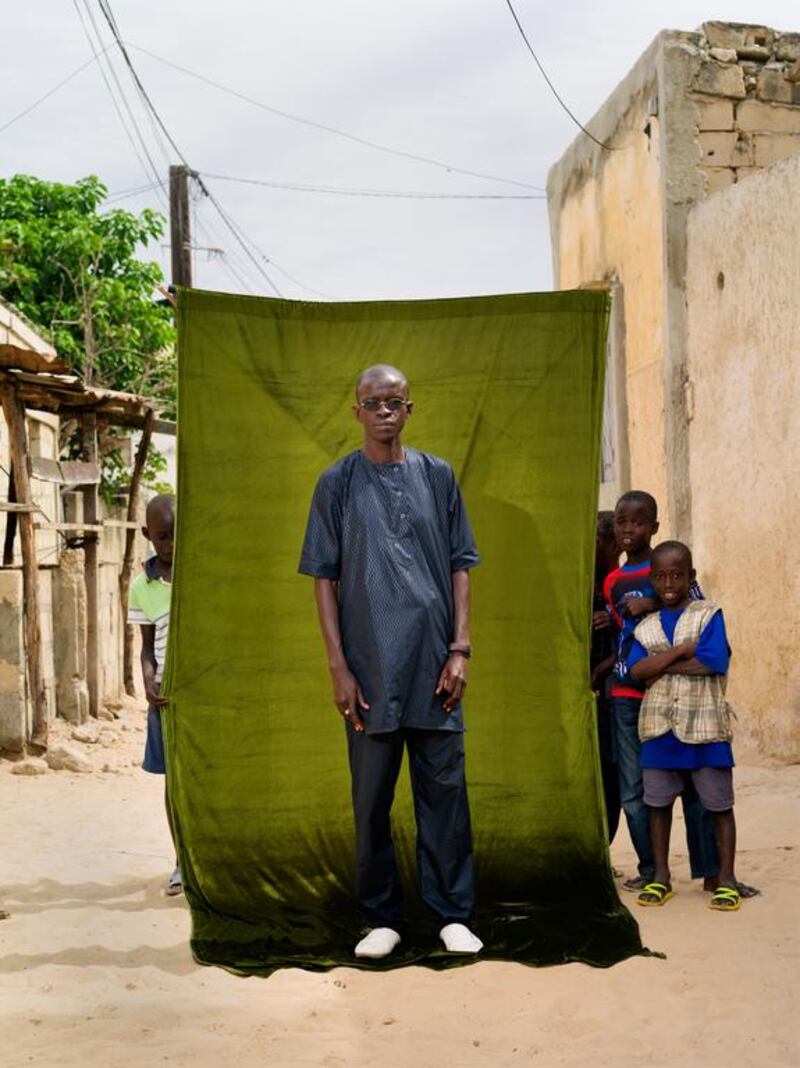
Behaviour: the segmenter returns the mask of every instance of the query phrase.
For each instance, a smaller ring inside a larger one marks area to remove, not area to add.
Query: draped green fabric
[[[586,291],[408,302],[317,304],[184,291],[179,296],[179,458],[176,559],[166,689],[172,703],[164,717],[169,781],[197,961],[261,975],[284,965],[316,969],[356,964],[352,951],[360,927],[352,889],[353,831],[344,727],[334,707],[310,580],[296,573],[311,494],[320,472],[362,442],[351,410],[357,371],[377,361],[399,365],[409,376],[415,411],[403,437],[407,443],[451,461],[462,489],[483,562],[473,573],[473,657],[465,707],[468,785],[473,824],[478,898],[475,926],[488,957],[543,965],[575,959],[606,966],[641,950],[637,926],[617,897],[610,874],[600,787],[594,704],[588,685],[588,651],[608,297]],[[357,965],[383,969],[413,962],[440,968],[465,962],[446,955],[420,905],[415,880],[413,815],[405,770],[394,808],[394,834],[412,913],[409,934],[388,961]]]

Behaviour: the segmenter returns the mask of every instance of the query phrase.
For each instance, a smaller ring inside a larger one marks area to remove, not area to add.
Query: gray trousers
[[[378,734],[357,733],[348,725],[347,733],[356,834],[356,892],[367,925],[398,928],[404,921],[403,898],[391,831],[390,812],[405,747],[408,753],[417,832],[417,863],[422,898],[441,924],[469,921],[475,899],[471,828],[464,769],[464,735],[459,732],[406,729]]]

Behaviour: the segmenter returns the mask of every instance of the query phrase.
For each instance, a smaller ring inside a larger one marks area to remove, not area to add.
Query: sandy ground
[[[189,917],[182,898],[165,898],[162,887],[172,865],[159,781],[131,765],[141,753],[143,716],[122,712],[123,719],[105,730],[105,745],[81,746],[99,770],[87,775],[56,771],[30,778],[10,774],[10,763],[0,760],[0,797],[4,835],[1,902],[11,916],[0,923],[0,1066],[103,1066],[264,1066],[508,1068],[512,1066],[751,1066],[764,1067],[800,1064],[796,958],[800,894],[800,768],[745,764],[738,769],[737,790],[741,875],[765,890],[733,916],[710,912],[700,889],[688,882],[681,826],[677,826],[676,896],[664,909],[635,909],[646,944],[667,954],[667,959],[635,958],[606,971],[577,964],[543,970],[489,962],[441,974],[414,967],[376,976],[345,969],[321,975],[286,969],[265,980],[240,978],[193,964],[188,947]],[[615,865],[630,874],[634,863],[625,831],[612,851]]]

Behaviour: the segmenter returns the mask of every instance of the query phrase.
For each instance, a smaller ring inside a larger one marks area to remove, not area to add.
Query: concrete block
[[[771,29],[765,26],[757,25],[745,25],[740,28],[743,30],[745,47],[761,47],[768,53],[772,52],[774,46],[775,36],[775,32]]]
[[[757,95],[760,100],[792,104],[792,85],[785,77],[783,72],[775,69],[765,68],[759,74],[757,80]]]
[[[706,192],[709,195],[734,183],[736,179],[736,172],[733,168],[725,167],[704,167],[701,168],[706,178]]]
[[[706,166],[727,168],[738,166],[745,166],[753,163],[753,147],[750,135],[734,132],[701,132],[698,136],[698,141],[701,152],[701,163]]]
[[[778,60],[785,61],[796,61],[800,60],[800,33],[786,33],[778,35],[775,45],[775,55]]]
[[[739,65],[720,64],[713,60],[709,60],[702,63],[696,76],[692,87],[696,92],[709,95],[736,98],[744,98],[746,94],[743,71]]]
[[[743,27],[719,21],[707,21],[702,26],[703,32],[710,46],[716,48],[734,48],[744,45],[745,40]]]
[[[55,743],[49,747],[45,757],[48,767],[53,770],[65,770],[82,773],[89,773],[94,769],[91,762],[78,748],[67,743]]]
[[[733,101],[724,99],[695,100],[698,115],[697,124],[699,131],[726,131],[734,129],[734,109]]]
[[[791,84],[800,83],[800,59],[797,59],[786,72],[785,77]]]
[[[89,716],[88,686],[86,679],[86,598],[84,581],[83,554],[80,550],[64,550],[61,555],[58,569],[54,572],[53,593],[53,615],[54,625],[53,648],[56,682],[56,702],[58,715],[71,723],[78,724],[86,722]]]
[[[759,63],[765,63],[770,59],[771,53],[770,49],[757,44],[743,46],[736,49],[737,57],[739,59],[751,61]]]
[[[48,769],[46,762],[39,758],[28,758],[17,762],[10,768],[11,774],[19,775],[32,776],[45,774]]]
[[[736,49],[732,48],[712,48],[708,51],[711,58],[722,63],[733,63],[737,62],[738,57]]]
[[[99,740],[99,732],[96,725],[87,723],[72,730],[70,736],[73,740],[78,741],[84,744],[97,744]]]
[[[0,748],[18,752],[24,747],[26,732],[26,714],[27,710],[24,653],[22,576],[20,570],[0,570]]]
[[[782,134],[754,134],[755,148],[755,167],[765,167],[800,152],[800,135]]]
[[[793,133],[800,133],[800,108],[783,106],[754,100],[746,100],[739,104],[736,111],[736,125],[742,132]]]

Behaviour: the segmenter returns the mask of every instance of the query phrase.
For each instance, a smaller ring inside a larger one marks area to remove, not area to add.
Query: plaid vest
[[[639,719],[639,737],[642,742],[673,732],[678,739],[689,744],[729,741],[732,737],[730,714],[724,697],[725,677],[720,675],[698,676],[665,673],[650,685],[642,702]],[[667,640],[658,611],[646,617],[635,629],[635,638],[650,654],[664,651],[688,641],[696,641],[719,608],[709,601],[691,601],[679,618],[675,630],[672,644]]]

